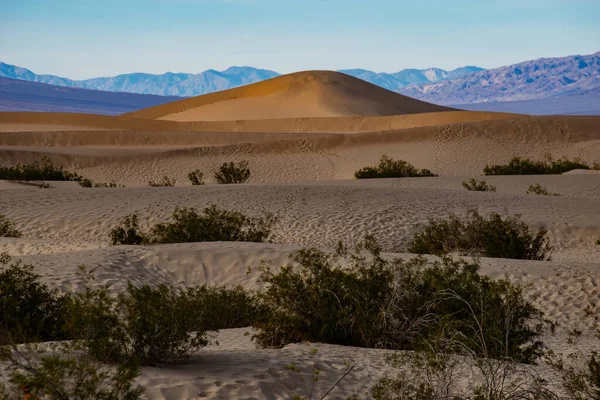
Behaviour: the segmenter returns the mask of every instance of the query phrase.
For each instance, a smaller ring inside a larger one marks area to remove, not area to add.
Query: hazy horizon
[[[490,1],[480,5],[466,0],[456,0],[450,6],[446,1],[410,2],[383,0],[365,3],[354,0],[321,2],[314,0],[297,3],[268,0],[134,0],[126,2],[111,0],[100,2],[67,0],[59,1],[22,0],[4,6],[0,21],[0,61],[27,68],[39,74],[49,74],[81,79],[138,72],[157,74],[168,72],[198,73],[208,69],[223,70],[231,66],[250,66],[284,73],[313,69],[333,70],[359,68],[382,72],[394,72],[407,68],[423,69],[433,67],[449,70],[466,65],[493,68],[532,59],[595,53],[600,29],[593,16],[600,14],[600,2],[577,0]]]

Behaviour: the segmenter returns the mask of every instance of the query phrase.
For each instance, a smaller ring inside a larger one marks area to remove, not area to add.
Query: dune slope
[[[174,102],[165,105],[153,107],[126,114],[130,117],[179,121],[204,121],[315,117],[352,116],[378,116],[423,113],[454,110],[447,107],[439,106],[412,99],[344,74],[328,71],[307,71],[282,76],[261,82],[233,89]]]

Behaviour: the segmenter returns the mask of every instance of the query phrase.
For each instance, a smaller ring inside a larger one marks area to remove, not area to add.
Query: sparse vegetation
[[[506,280],[492,280],[478,274],[479,265],[475,262],[457,261],[447,258],[435,262],[419,257],[406,261],[384,258],[378,245],[373,238],[368,238],[360,249],[349,254],[341,245],[336,254],[328,254],[315,249],[303,249],[291,257],[296,266],[284,266],[278,274],[263,266],[262,280],[270,285],[259,296],[271,312],[254,326],[260,329],[255,338],[261,346],[280,347],[293,342],[310,341],[352,346],[398,349],[417,349],[429,339],[444,334],[454,341],[451,352],[463,347],[482,357],[484,351],[479,345],[483,340],[486,354],[492,357],[503,357],[507,355],[522,362],[533,362],[541,353],[543,346],[539,338],[544,328],[542,313],[524,299],[522,289]],[[484,330],[473,329],[472,315],[477,315]],[[497,337],[504,338],[500,344],[495,341]],[[513,325],[504,324],[508,317]]]
[[[407,162],[402,160],[395,160],[386,155],[383,155],[378,166],[372,167],[365,167],[359,170],[355,174],[355,178],[358,179],[385,178],[419,177],[433,177],[438,176],[429,171],[431,170],[423,169],[419,170]]]
[[[526,190],[526,194],[533,194],[549,196],[560,196],[560,194],[556,193],[551,193],[544,187],[539,184],[534,184],[536,185],[530,185],[527,191]]]
[[[496,187],[492,185],[488,185],[486,181],[478,181],[472,178],[468,181],[463,181],[461,185],[470,191],[477,191],[496,192],[497,188]]]
[[[61,348],[62,355],[48,355],[30,345],[26,351],[21,351],[15,347],[0,349],[0,361],[7,363],[10,373],[8,387],[0,385],[0,399],[13,399],[86,400],[139,400],[144,391],[142,387],[134,384],[134,379],[139,375],[138,368],[132,364],[122,364],[115,367],[111,366],[103,366],[86,354],[70,349]]]
[[[580,159],[577,158],[572,160],[566,158],[555,160],[549,155],[546,155],[544,161],[536,161],[519,157],[514,157],[505,165],[487,165],[484,169],[484,175],[528,175],[551,174],[561,174],[576,169],[598,169],[600,165],[595,162],[591,167]]]
[[[149,186],[154,187],[173,187],[177,181],[173,178],[169,178],[168,176],[163,176],[162,180],[158,181],[149,181]]]
[[[138,245],[143,244],[146,240],[146,236],[139,231],[138,218],[137,214],[133,214],[123,218],[119,226],[111,230],[110,235],[110,245]]]
[[[244,160],[237,163],[231,162],[222,164],[219,169],[214,175],[216,180],[219,184],[226,184],[245,183],[250,177],[250,170],[248,166],[248,161]]]
[[[72,172],[67,171],[62,167],[55,166],[53,162],[48,157],[44,157],[41,161],[36,161],[31,164],[21,164],[11,167],[0,167],[0,180],[42,181],[79,181],[83,179],[82,176]]]
[[[0,253],[0,346],[15,343],[22,343],[38,341],[61,340],[68,338],[68,334],[65,325],[68,303],[68,297],[59,294],[56,290],[50,289],[39,281],[40,276],[34,273],[32,265],[24,265],[18,261],[13,262],[7,253]]]
[[[123,219],[120,226],[113,229],[110,234],[111,244],[176,243],[216,241],[268,242],[271,238],[271,230],[277,219],[269,212],[260,217],[249,217],[240,212],[219,209],[214,204],[203,209],[203,214],[199,214],[194,208],[176,208],[172,216],[173,222],[163,223],[153,226],[147,234],[139,231],[137,215],[130,215]]]
[[[15,224],[4,215],[0,213],[0,237],[5,237],[18,238],[22,236],[22,234],[17,228],[16,230]]]
[[[192,184],[193,185],[204,185],[203,174],[199,169],[195,169],[197,170],[192,171],[188,174],[188,178]]]
[[[208,344],[203,314],[205,310],[198,306],[193,289],[182,289],[164,284],[154,286],[144,285],[137,287],[129,284],[126,290],[115,297],[109,295],[106,288],[88,289],[84,293],[72,295],[73,301],[71,317],[73,326],[78,327],[81,337],[89,353],[101,362],[136,363],[143,365],[155,365],[185,359],[191,352]]]
[[[411,253],[441,255],[457,252],[463,255],[534,260],[549,260],[552,249],[546,236],[547,232],[545,229],[539,229],[537,233],[533,234],[525,223],[520,220],[520,216],[503,216],[497,213],[492,213],[485,217],[479,214],[477,210],[468,210],[466,217],[461,218],[454,214],[450,214],[447,220],[442,219],[436,220],[431,218],[425,229],[415,234],[409,244],[408,249]]]
[[[123,185],[118,185],[114,182],[104,183],[94,183],[91,179],[85,178],[81,179],[83,180],[78,181],[78,184],[83,187],[88,188],[107,188],[126,187]]]

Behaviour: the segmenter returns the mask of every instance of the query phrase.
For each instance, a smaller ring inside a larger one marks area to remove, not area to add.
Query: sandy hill
[[[376,116],[380,116],[449,111],[454,109],[431,104],[406,97],[345,74],[329,71],[307,71],[282,76],[265,81],[233,89],[174,102],[133,112],[125,115],[129,117],[178,121],[215,121],[238,120],[271,119],[309,117]]]

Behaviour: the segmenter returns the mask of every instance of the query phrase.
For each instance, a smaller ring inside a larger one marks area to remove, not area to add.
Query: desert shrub
[[[8,237],[17,238],[22,236],[22,233],[16,229],[15,224],[4,215],[0,213],[0,237]]]
[[[519,157],[513,157],[506,165],[486,165],[484,172],[485,175],[527,175],[550,174],[561,174],[576,169],[596,169],[596,163],[591,167],[579,159],[570,160],[566,158],[553,160],[551,156],[547,155],[544,161],[536,161]]]
[[[146,242],[146,238],[144,234],[139,231],[138,218],[137,214],[132,214],[123,218],[119,226],[112,229],[110,233],[110,241],[111,245],[139,245]]]
[[[114,182],[104,183],[94,183],[91,179],[85,178],[81,179],[83,180],[78,181],[78,184],[83,187],[88,188],[107,188],[126,187],[123,185],[118,185]]]
[[[163,176],[162,180],[158,181],[149,181],[149,186],[154,187],[173,187],[177,181],[173,178],[169,178],[168,176]]]
[[[40,282],[40,276],[35,274],[31,265],[24,265],[19,261],[13,262],[6,253],[0,253],[0,345],[38,341],[61,340],[67,338],[66,320],[68,311],[68,297],[60,294],[55,290],[50,289]]]
[[[123,244],[136,245],[147,243],[184,243],[193,242],[218,241],[267,242],[271,240],[272,228],[278,218],[267,212],[261,217],[249,217],[240,212],[219,209],[214,204],[203,209],[203,214],[199,214],[195,208],[176,208],[171,219],[175,221],[153,225],[149,233],[141,232],[138,225],[138,218],[136,214],[126,216],[118,227],[114,228],[110,233],[110,244],[115,245]]]
[[[237,163],[231,162],[222,164],[219,169],[214,175],[216,180],[219,184],[224,184],[245,183],[250,177],[250,171],[248,167],[248,161],[244,160]]]
[[[228,288],[221,286],[208,286],[204,285],[190,289],[190,296],[194,299],[195,307],[203,310],[203,315],[204,325],[207,330],[215,330],[247,327],[252,325],[267,313],[267,309],[260,303],[256,293],[244,289],[240,286]]]
[[[492,213],[485,217],[480,215],[477,210],[468,210],[466,217],[461,218],[454,214],[450,214],[447,220],[442,219],[436,220],[431,218],[425,229],[415,234],[409,244],[408,249],[411,253],[442,255],[454,252],[458,252],[464,255],[484,256],[494,258],[504,258],[538,260],[549,260],[551,249],[546,236],[547,232],[545,229],[539,229],[537,233],[533,234],[525,223],[520,220],[520,216],[503,216],[497,213]]]
[[[544,187],[539,184],[534,184],[536,185],[530,185],[527,191],[526,190],[526,194],[533,194],[551,196],[560,196],[560,194],[556,193],[551,193]]]
[[[83,293],[73,295],[73,302],[71,314],[71,326],[77,327],[82,340],[89,353],[100,361],[125,363],[134,362],[143,365],[155,365],[185,359],[191,352],[208,344],[204,322],[203,308],[197,307],[196,297],[191,289],[183,289],[164,284],[153,287],[146,285],[138,287],[128,284],[127,289],[116,297],[110,296],[106,288],[88,289]]]
[[[378,166],[372,167],[366,167],[359,170],[355,173],[355,179],[385,178],[417,177],[431,177],[438,176],[426,169],[419,170],[406,161],[400,160],[395,160],[386,155],[383,155]]]
[[[8,362],[10,373],[9,386],[4,388],[0,387],[0,398],[13,399],[83,400],[139,400],[144,391],[142,387],[134,384],[134,379],[139,375],[138,368],[131,364],[123,364],[116,367],[100,365],[88,355],[71,351],[66,355],[43,355],[38,349],[31,349],[25,352],[10,348],[0,352],[0,360]]]
[[[457,261],[447,258],[432,262],[420,257],[406,261],[381,257],[381,248],[372,238],[368,238],[362,247],[366,252],[328,254],[314,249],[304,249],[291,256],[297,266],[283,266],[277,274],[263,267],[262,280],[270,285],[259,296],[270,312],[254,326],[261,330],[254,337],[261,346],[279,347],[292,342],[309,341],[353,346],[404,349],[418,348],[429,338],[442,334],[456,343],[449,351],[457,351],[465,347],[478,355],[482,354],[479,339],[485,343],[487,353],[492,357],[510,356],[523,362],[533,362],[540,354],[543,345],[538,339],[544,329],[542,313],[523,297],[522,289],[506,280],[494,281],[478,274],[479,266],[476,262]],[[473,329],[472,315],[481,316],[479,329]],[[504,322],[509,317],[513,323],[508,327]],[[501,337],[503,345],[495,342]]]
[[[195,208],[176,208],[172,217],[173,222],[158,224],[153,227],[148,236],[150,243],[177,243],[213,241],[269,242],[271,236],[271,231],[276,219],[273,215],[268,213],[261,217],[249,217],[240,212],[219,209],[214,204],[203,209],[203,214],[198,214]]]
[[[478,181],[472,178],[468,181],[463,181],[461,185],[470,191],[479,191],[496,192],[496,187],[492,185],[488,185],[486,181]]]
[[[203,174],[200,170],[197,169],[188,173],[188,178],[192,184],[193,185],[204,185]]]
[[[46,180],[55,181],[78,181],[84,178],[76,173],[67,171],[62,167],[55,166],[51,160],[47,157],[43,157],[40,163],[38,160],[31,164],[20,164],[13,167],[0,167],[0,180],[17,180],[30,181],[35,180],[42,181]]]
[[[600,239],[599,239],[597,240],[596,241],[596,245],[600,245]]]

